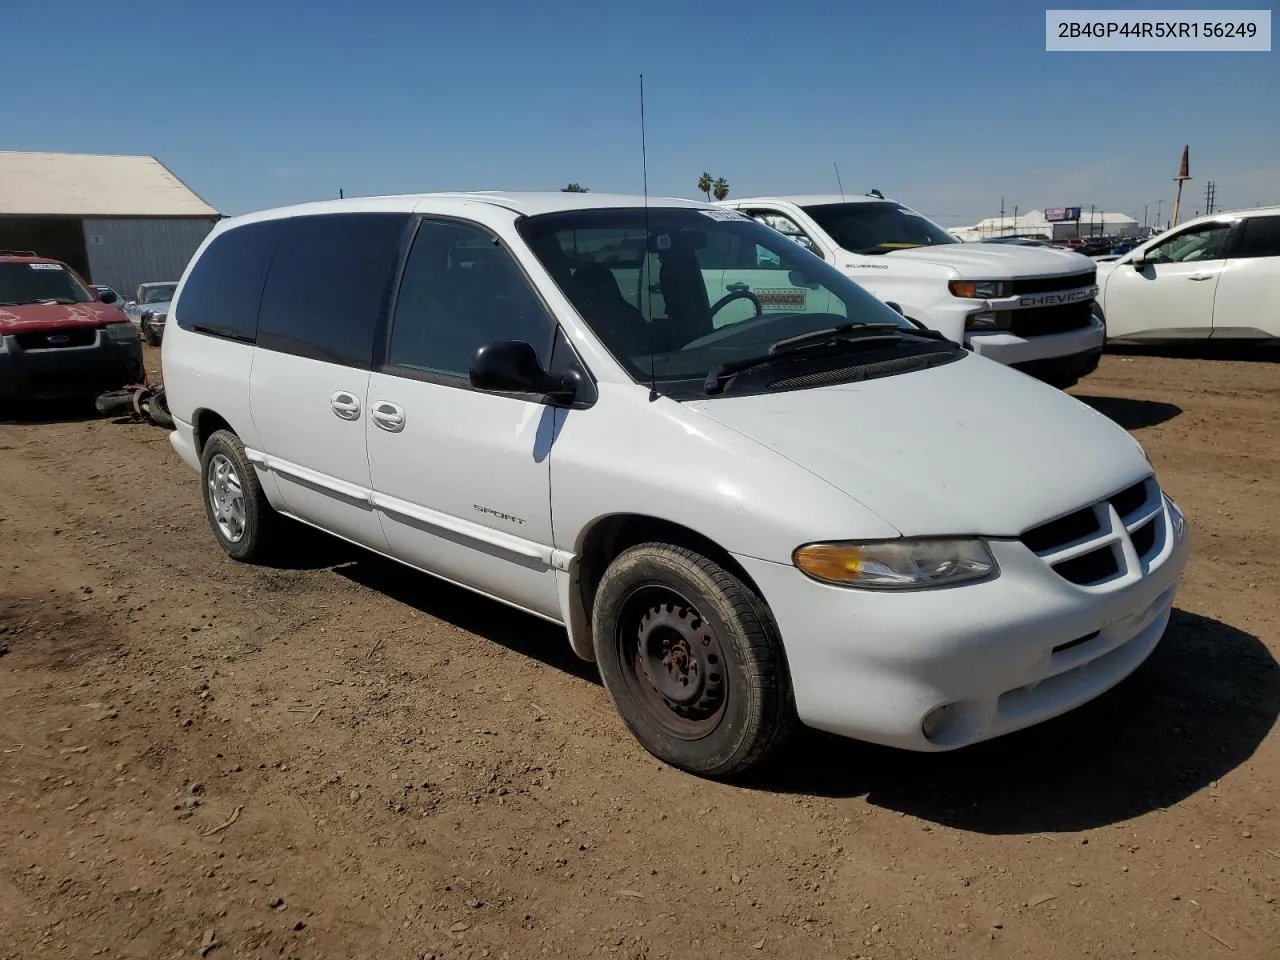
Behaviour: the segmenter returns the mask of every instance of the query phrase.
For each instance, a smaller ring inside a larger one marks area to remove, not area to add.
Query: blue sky
[[[6,3],[0,42],[7,91],[0,101],[0,149],[154,154],[225,214],[330,196],[451,189],[556,189],[573,179],[599,191],[640,192],[637,75],[646,74],[650,192],[693,197],[701,170],[728,178],[733,195],[834,190],[833,161],[838,162],[846,191],[878,189],[951,225],[997,214],[1002,196],[1008,209],[1081,204],[1156,216],[1156,200],[1171,198],[1180,149],[1191,144],[1190,207],[1201,206],[1205,179],[1217,180],[1220,208],[1280,200],[1280,53],[1047,54],[1044,50],[1044,4],[998,1],[839,3],[785,0],[624,4],[562,0],[438,4],[403,0],[166,0]]]

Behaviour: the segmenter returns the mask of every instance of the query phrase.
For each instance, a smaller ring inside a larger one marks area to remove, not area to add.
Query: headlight
[[[105,330],[110,338],[116,340],[136,340],[138,336],[137,332],[131,323],[126,321],[107,324]]]
[[[902,539],[869,543],[836,542],[808,544],[797,549],[792,557],[795,565],[808,576],[822,582],[844,586],[874,589],[916,589],[948,585],[987,578],[998,573],[998,565],[986,544],[978,539]]]
[[[956,297],[967,299],[995,299],[1004,297],[1009,295],[1009,283],[1005,281],[974,281],[954,280],[949,283],[949,291]]]

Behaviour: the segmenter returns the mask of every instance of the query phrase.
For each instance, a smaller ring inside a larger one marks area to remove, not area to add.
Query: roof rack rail
[[[27,250],[10,250],[0,249],[0,256],[34,257],[39,256],[35,251]]]

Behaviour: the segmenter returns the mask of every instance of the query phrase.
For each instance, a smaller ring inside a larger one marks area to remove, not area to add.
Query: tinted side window
[[[253,343],[257,336],[259,307],[266,278],[280,230],[280,221],[272,220],[247,224],[228,230],[214,238],[194,265],[187,279],[172,319],[182,328]]]
[[[497,340],[523,340],[532,344],[545,366],[549,356],[555,323],[508,251],[477,226],[453,222],[422,221],[407,261],[396,305],[387,357],[388,365],[447,376],[468,377],[472,355],[479,346]]]
[[[1151,263],[1192,262],[1219,259],[1225,256],[1226,246],[1231,229],[1229,224],[1217,223],[1208,223],[1176,235],[1147,250],[1143,259]]]
[[[1280,216],[1261,216],[1245,218],[1238,249],[1234,258],[1280,257]]]
[[[258,347],[367,370],[371,367],[375,327],[383,307],[384,297],[395,269],[398,244],[409,218],[407,213],[354,213],[301,216],[282,221],[282,232],[262,296]]]

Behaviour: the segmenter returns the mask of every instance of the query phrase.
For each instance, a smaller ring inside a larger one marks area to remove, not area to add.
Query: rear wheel
[[[796,723],[787,668],[778,631],[764,602],[737,577],[713,561],[685,548],[653,542],[630,548],[613,561],[601,581],[593,605],[594,645],[600,673],[613,703],[635,738],[655,756],[684,770],[708,777],[724,777],[743,773],[764,761],[783,741]]]
[[[222,549],[234,559],[244,562],[259,562],[267,558],[278,541],[275,535],[279,519],[267,500],[252,466],[247,459],[242,442],[236,435],[228,430],[218,430],[210,436],[202,452],[202,492],[207,518]]]

